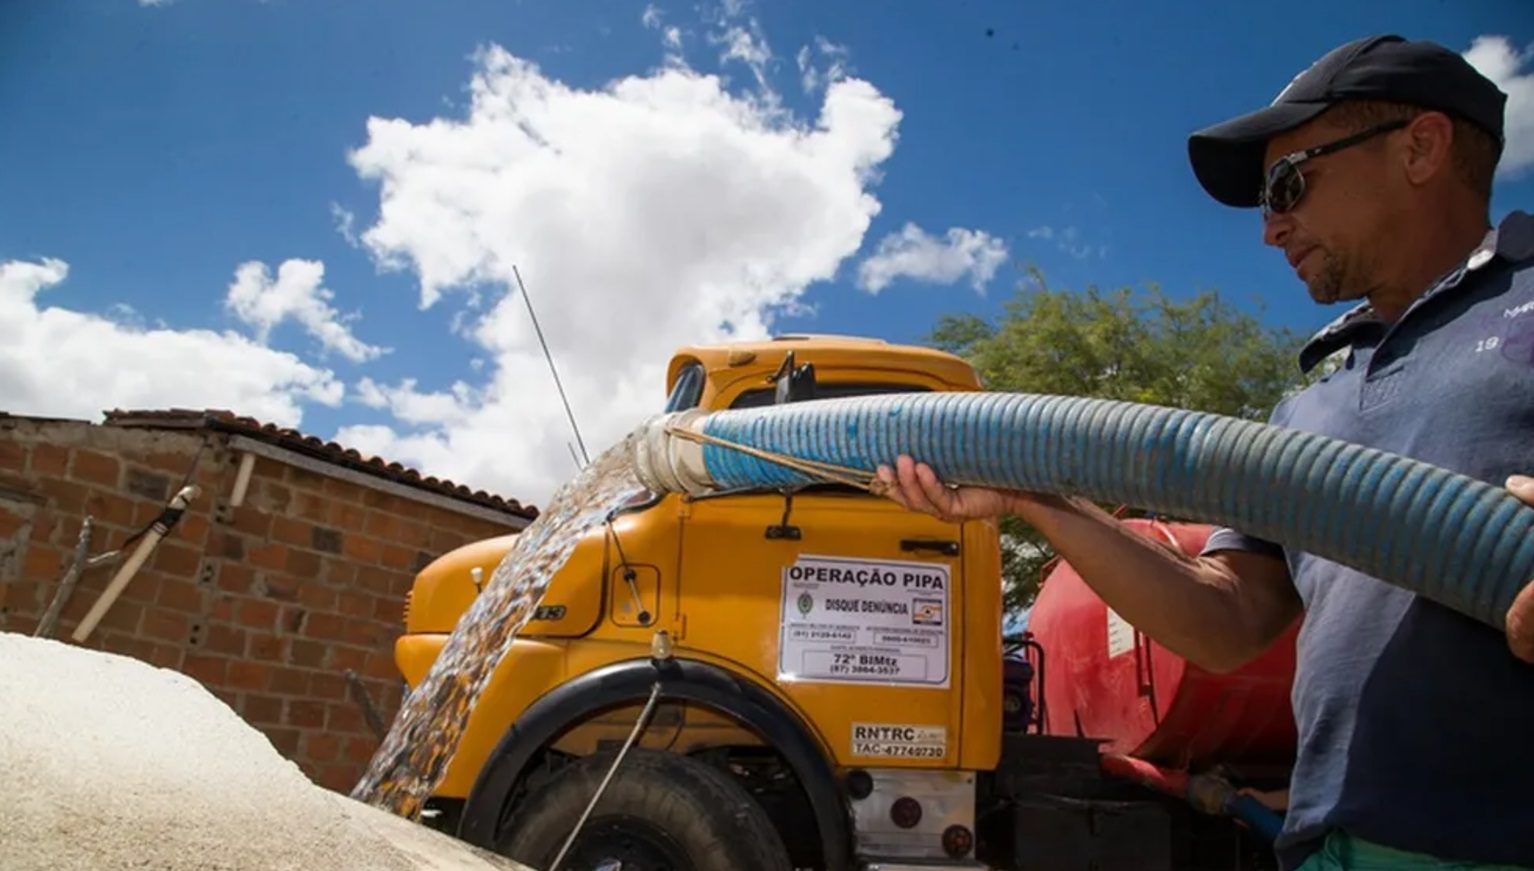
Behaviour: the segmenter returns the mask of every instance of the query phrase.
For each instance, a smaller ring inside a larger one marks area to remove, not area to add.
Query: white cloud
[[[417,390],[417,379],[406,378],[397,386],[381,385],[365,377],[357,386],[358,397],[368,407],[390,409],[397,420],[409,424],[428,424],[453,425],[467,422],[462,411],[483,403],[485,398],[481,392],[463,382],[456,382],[450,392],[423,393]]]
[[[364,343],[354,336],[342,317],[328,304],[334,293],[322,286],[324,267],[323,262],[290,258],[280,265],[274,282],[265,263],[253,261],[240,264],[228,289],[225,306],[247,324],[256,328],[259,342],[266,343],[272,328],[289,319],[296,321],[328,351],[333,351],[355,362],[364,362],[376,358],[388,350]]]
[[[732,62],[744,65],[751,72],[758,92],[747,97],[774,114],[780,110],[781,98],[769,82],[768,71],[775,57],[758,18],[746,15],[747,0],[723,0],[718,9],[703,9],[703,21],[714,29],[704,34],[709,44],[722,47],[717,60],[722,67]],[[675,60],[668,55],[668,61]]]
[[[1082,241],[1080,232],[1076,226],[1067,226],[1058,230],[1053,227],[1045,225],[1030,229],[1026,234],[1027,238],[1054,242],[1059,250],[1078,260],[1085,260],[1095,255],[1100,259],[1105,259],[1108,251],[1106,244],[1095,245]]]
[[[104,315],[106,319],[121,326],[140,331],[147,329],[147,323],[143,315],[130,304],[119,302],[109,306]]]
[[[948,230],[943,238],[934,237],[913,223],[907,223],[900,232],[888,234],[878,245],[876,252],[859,264],[858,283],[861,288],[873,293],[879,292],[897,278],[904,277],[935,284],[953,284],[968,276],[971,286],[978,291],[982,290],[1009,255],[1003,242],[985,232],[955,227]]]
[[[152,7],[168,5],[175,0],[138,0],[139,5],[142,7]]]
[[[356,400],[369,408],[380,409],[387,408],[389,403],[388,397],[380,386],[370,378],[364,377],[355,387]]]
[[[354,229],[355,223],[355,215],[349,210],[332,201],[330,205],[331,214],[337,230],[351,247],[361,247]]]
[[[1466,60],[1507,94],[1504,121],[1506,143],[1498,171],[1498,175],[1513,175],[1534,164],[1534,69],[1520,72],[1534,60],[1534,46],[1519,53],[1506,36],[1484,35],[1476,38],[1464,56]]]
[[[309,366],[294,355],[268,348],[234,333],[200,330],[147,329],[88,313],[38,305],[37,295],[67,279],[68,263],[48,257],[39,262],[15,261],[0,263],[0,408],[11,413],[97,419],[103,410],[118,408],[227,408],[285,426],[298,426],[302,416],[301,401],[338,406],[345,390],[329,371]]]
[[[817,67],[812,59],[812,53],[809,45],[802,46],[796,56],[796,63],[801,76],[801,85],[805,93],[811,93],[828,84],[846,78],[850,71],[847,62],[850,53],[846,47],[831,42],[824,37],[816,35],[815,48],[825,68]]]
[[[775,315],[795,305],[808,283],[833,279],[840,264],[857,251],[880,205],[868,189],[893,147],[900,112],[868,82],[848,78],[829,87],[815,122],[803,121],[728,92],[719,78],[675,66],[617,80],[598,90],[579,90],[545,77],[537,67],[496,47],[481,54],[465,118],[369,119],[367,142],[350,156],[360,176],[380,184],[379,219],[360,236],[381,264],[416,272],[423,308],[480,288],[487,307],[468,316],[464,328],[485,361],[478,384],[428,391],[409,381],[394,386],[372,385],[362,393],[395,414],[397,426],[348,428],[339,435],[350,444],[529,501],[541,501],[570,475],[569,427],[522,301],[514,296],[513,264],[521,270],[590,451],[610,445],[663,403],[663,371],[673,349],[682,344],[765,336]]]
[[[760,91],[769,102],[776,102],[777,96],[767,79],[767,68],[773,58],[773,54],[758,20],[752,17],[745,25],[732,24],[719,33],[710,35],[710,41],[724,46],[718,59],[721,64],[733,61],[741,63],[750,70]]]
[[[662,37],[662,45],[666,50],[665,61],[668,66],[686,66],[680,55],[682,47],[682,30],[677,26],[663,26],[664,13],[652,3],[646,6],[641,16],[641,23],[648,29],[661,31]]]

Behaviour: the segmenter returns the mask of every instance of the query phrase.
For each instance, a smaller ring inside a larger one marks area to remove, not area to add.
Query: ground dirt
[[[9,633],[0,633],[0,776],[5,778],[9,805],[0,815],[0,863],[7,869],[154,869],[168,871],[331,869],[391,871],[417,869],[529,869],[313,784],[264,737],[191,678],[129,658]]]

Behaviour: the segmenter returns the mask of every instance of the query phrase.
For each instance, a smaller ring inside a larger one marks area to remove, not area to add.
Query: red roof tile
[[[116,410],[105,412],[105,424],[112,426],[157,429],[207,429],[241,435],[347,468],[419,489],[521,516],[533,521],[539,514],[537,507],[432,476],[423,476],[415,469],[375,456],[366,458],[357,450],[288,428],[280,427],[225,410],[166,409],[162,410]]]

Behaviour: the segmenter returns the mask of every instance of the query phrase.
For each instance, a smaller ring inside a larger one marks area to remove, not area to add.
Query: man
[[[1502,149],[1504,94],[1451,51],[1391,36],[1359,40],[1335,49],[1296,77],[1270,106],[1192,135],[1189,158],[1202,187],[1221,204],[1262,209],[1264,243],[1280,249],[1317,303],[1364,300],[1313,338],[1300,356],[1305,370],[1336,354],[1337,368],[1275,408],[1271,422],[1401,453],[1503,486],[1534,504],[1534,485],[1515,473],[1534,470],[1534,216],[1516,212],[1493,229],[1488,219],[1492,175]],[[1185,559],[1126,529],[1085,500],[980,488],[947,488],[927,468],[904,457],[879,472],[905,506],[955,520],[1013,513],[1040,531],[1110,606],[1157,641],[1209,670],[1233,670],[1263,651],[1303,613],[1293,699],[1300,741],[1278,858],[1285,869],[1472,867],[1534,866],[1534,586],[1525,589],[1509,612],[1505,633],[1340,565],[1227,530],[1216,530],[1202,556]]]

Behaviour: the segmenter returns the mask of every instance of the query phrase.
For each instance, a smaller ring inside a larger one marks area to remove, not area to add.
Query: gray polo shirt
[[[1534,668],[1510,655],[1504,634],[1404,590],[1335,563],[1226,530],[1216,530],[1204,552],[1231,549],[1267,551],[1285,558],[1305,609],[1292,697],[1299,737],[1289,810],[1278,850],[1285,869],[1301,864],[1334,826],[1373,842],[1457,861],[1534,865]],[[1333,354],[1337,366],[1317,383],[1278,404],[1269,421],[1403,454],[1501,486],[1510,473],[1534,474],[1534,216],[1515,211],[1460,265],[1441,279],[1391,327],[1360,305],[1317,334],[1300,353],[1306,371]]]

